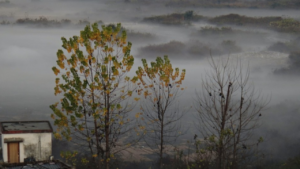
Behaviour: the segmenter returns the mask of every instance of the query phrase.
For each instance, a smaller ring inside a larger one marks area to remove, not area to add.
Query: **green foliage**
[[[138,94],[143,94],[145,99],[150,104],[143,104],[141,108],[144,115],[147,135],[145,135],[145,139],[147,143],[150,147],[160,145],[158,152],[160,156],[160,168],[163,164],[163,157],[167,150],[164,148],[167,143],[172,144],[180,134],[180,126],[178,123],[182,116],[182,112],[178,112],[178,107],[173,107],[172,105],[176,99],[177,93],[181,90],[185,90],[181,86],[182,82],[185,78],[186,69],[179,70],[179,68],[173,68],[173,67],[167,55],[163,57],[165,58],[157,57],[155,61],[148,64],[146,59],[142,59],[143,68],[140,66],[136,72],[138,78],[140,82],[137,90]],[[173,111],[176,109],[177,113]]]
[[[276,21],[270,22],[270,26],[271,26],[277,30],[283,32],[300,32],[300,22],[291,18],[286,18],[288,19],[283,19],[279,21]]]
[[[97,28],[99,24],[95,23],[87,26],[80,32],[80,36],[74,36],[68,39],[61,37],[63,50],[59,49],[57,52],[57,66],[52,68],[55,75],[58,76],[55,80],[55,95],[61,96],[60,103],[56,103],[50,106],[53,112],[51,116],[54,120],[54,124],[57,128],[54,136],[59,139],[63,138],[69,140],[75,139],[78,144],[90,151],[90,155],[94,158],[102,158],[102,160],[108,162],[113,156],[112,151],[115,146],[119,136],[123,134],[123,127],[132,121],[127,117],[130,109],[125,100],[131,96],[132,91],[130,90],[132,82],[126,75],[131,69],[134,63],[134,58],[130,53],[132,44],[126,40],[126,33],[122,28],[120,23],[115,26],[108,26],[102,25],[102,29]],[[63,52],[67,50],[68,56]]]
[[[168,56],[164,56],[163,60],[161,57],[157,57],[156,62],[151,62],[150,65],[151,65],[149,68],[146,59],[142,59],[143,65],[143,67],[139,67],[137,72],[136,70],[136,72],[137,76],[144,86],[147,85],[152,85],[151,87],[157,84],[158,85],[162,87],[171,88],[173,87],[171,85],[178,88],[182,83],[185,77],[185,69],[182,70],[181,75],[179,72],[179,68],[173,68]],[[146,84],[143,76],[147,76],[145,77],[148,78],[152,81],[152,84]],[[158,80],[157,83],[153,81],[157,80]]]
[[[71,164],[72,166],[76,166],[77,161],[76,157],[78,153],[77,151],[69,152],[71,151],[64,151],[60,152],[60,155],[64,160],[67,164]]]

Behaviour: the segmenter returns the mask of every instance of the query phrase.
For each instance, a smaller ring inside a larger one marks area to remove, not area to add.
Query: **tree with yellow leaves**
[[[68,54],[66,56],[63,50],[59,49],[57,53],[57,63],[58,67],[53,67],[52,69],[56,76],[61,76],[56,78],[55,95],[61,96],[60,102],[49,106],[53,111],[52,118],[55,120],[54,125],[58,127],[54,137],[58,138],[64,138],[73,142],[84,150],[88,150],[92,159],[94,159],[99,169],[103,162],[106,169],[109,168],[109,161],[113,158],[115,153],[125,147],[120,145],[128,145],[124,141],[120,141],[120,137],[129,132],[132,126],[128,124],[134,121],[128,117],[128,113],[133,109],[127,101],[132,95],[132,83],[137,81],[138,77],[130,78],[125,75],[131,70],[134,63],[134,58],[130,53],[132,44],[126,40],[126,32],[121,28],[121,24],[105,26],[104,24],[100,30],[96,22],[92,25],[87,25],[84,30],[80,32],[80,36],[73,36],[68,40],[62,36],[62,46]]]
[[[142,59],[143,67],[139,67],[136,73],[140,81],[138,84],[138,88],[136,91],[139,95],[143,95],[146,102],[141,107],[143,114],[145,118],[146,128],[147,133],[145,136],[145,141],[150,147],[156,149],[157,147],[160,159],[160,168],[162,168],[163,164],[162,160],[164,155],[168,150],[165,146],[167,144],[172,144],[175,139],[180,135],[181,135],[180,130],[181,126],[178,122],[184,114],[178,108],[176,101],[176,97],[179,91],[184,90],[181,86],[182,82],[185,77],[185,68],[180,72],[179,68],[174,69],[170,61],[167,56],[163,56],[165,58],[157,57],[156,62],[151,62],[149,66],[145,59]]]

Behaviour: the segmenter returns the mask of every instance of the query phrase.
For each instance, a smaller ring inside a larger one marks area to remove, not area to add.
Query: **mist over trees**
[[[54,127],[53,154],[55,159],[60,159],[79,168],[115,168],[124,169],[139,168],[192,169],[247,168],[282,169],[299,168],[299,122],[300,115],[299,100],[299,33],[300,29],[297,0],[227,1],[219,0],[101,0],[97,1],[69,0],[24,0],[0,0],[0,116],[3,120],[50,120]],[[229,84],[242,74],[244,78],[245,86],[239,84],[237,79],[235,85]],[[270,101],[267,106],[256,96],[262,96],[266,102]],[[230,81],[218,81],[222,76]],[[220,86],[223,86],[223,92],[219,92]]]
[[[121,29],[121,24],[115,25],[102,26],[102,30],[98,28],[98,23],[86,26],[84,30],[80,32],[80,36],[74,36],[68,40],[62,37],[63,47],[71,56],[66,56],[60,48],[57,53],[57,67],[52,68],[55,75],[60,75],[64,82],[59,78],[55,79],[55,95],[64,96],[60,101],[50,106],[53,111],[52,118],[57,129],[54,135],[58,139],[65,139],[74,143],[86,156],[81,158],[81,165],[86,165],[90,168],[112,168],[117,154],[135,145],[139,140],[125,138],[135,133],[143,138],[147,146],[159,154],[159,168],[165,168],[169,165],[163,163],[165,156],[182,133],[180,121],[184,114],[177,101],[179,92],[185,89],[181,86],[186,74],[185,69],[173,68],[171,62],[167,56],[157,58],[155,62],[147,63],[146,59],[142,59],[143,66],[139,66],[135,76],[130,79],[127,75],[134,63],[134,57],[130,55],[131,43],[126,41],[126,31]],[[203,154],[207,157],[200,156],[192,161],[188,161],[183,167],[189,167],[199,162],[209,163],[208,167],[237,169],[245,164],[246,159],[251,158],[254,154],[249,154],[247,149],[263,141],[260,137],[257,143],[251,143],[251,133],[257,126],[258,120],[266,103],[262,102],[260,94],[255,93],[254,88],[248,87],[249,69],[245,71],[241,60],[235,63],[229,59],[217,61],[211,57],[211,74],[208,73],[203,82],[202,94],[197,95],[197,101],[196,108],[199,113],[199,121],[196,122],[205,141],[204,149],[199,150],[199,142],[195,133],[194,139],[196,148],[196,154]],[[133,105],[127,101],[138,101],[144,97],[141,107],[141,112],[133,114]],[[62,157],[76,156],[78,152],[63,152]],[[138,96],[133,99],[129,97]]]
[[[249,84],[249,69],[241,60],[221,59],[210,58],[211,71],[207,73],[202,83],[202,90],[197,96],[196,108],[199,114],[199,118],[198,122],[199,126],[199,130],[208,146],[205,150],[204,148],[201,153],[215,156],[216,160],[214,165],[218,168],[222,169],[229,168],[235,169],[244,167],[248,165],[246,161],[250,158],[253,158],[254,154],[251,154],[254,146],[256,146],[263,141],[262,137],[257,138],[257,142],[251,142],[252,133],[254,129],[258,127],[259,123],[259,119],[262,115],[263,111],[267,104],[267,101],[262,98],[261,94],[255,91],[254,87]]]

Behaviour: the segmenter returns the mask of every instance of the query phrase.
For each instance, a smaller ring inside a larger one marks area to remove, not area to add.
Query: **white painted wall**
[[[20,161],[20,162],[24,162],[24,158],[26,158],[32,154],[37,161],[47,160],[52,153],[52,133],[22,133],[20,134],[2,134],[1,140],[2,146],[3,160],[4,162],[8,162],[8,160],[7,143],[4,143],[4,139],[7,138],[23,138],[24,140],[25,141],[19,143]],[[39,137],[40,137],[41,147],[41,153],[37,151],[39,150],[38,145],[39,141]],[[41,158],[40,155],[40,153],[41,154]]]

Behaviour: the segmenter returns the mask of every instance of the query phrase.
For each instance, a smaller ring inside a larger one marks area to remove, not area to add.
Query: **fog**
[[[92,22],[102,20],[105,24],[121,22],[123,27],[128,30],[128,38],[133,44],[131,52],[135,58],[135,63],[131,73],[132,76],[137,67],[141,65],[141,58],[145,58],[149,61],[153,61],[158,56],[168,55],[173,65],[186,70],[186,78],[182,85],[188,89],[179,97],[182,107],[191,107],[195,97],[195,91],[201,91],[201,79],[209,69],[208,60],[211,51],[213,57],[242,57],[244,62],[249,62],[251,72],[250,83],[266,97],[272,98],[261,118],[261,126],[256,130],[255,139],[261,136],[266,140],[260,145],[263,151],[271,157],[283,159],[297,155],[300,145],[299,141],[300,135],[299,131],[300,127],[300,88],[299,69],[294,68],[287,52],[270,51],[269,47],[277,42],[290,42],[297,38],[296,34],[281,33],[271,30],[259,28],[251,28],[231,25],[231,29],[241,31],[230,35],[215,36],[199,34],[200,27],[217,26],[211,23],[199,21],[187,26],[174,26],[143,22],[143,18],[158,15],[164,15],[177,12],[184,12],[188,10],[193,10],[195,14],[211,17],[233,13],[250,16],[281,16],[299,19],[299,10],[242,9],[231,9],[167,7],[159,3],[125,3],[121,1],[106,1],[54,0],[50,1],[44,0],[11,0],[9,4],[0,6],[0,22],[8,21],[12,24],[0,25],[0,115],[1,121],[16,120],[50,120],[51,111],[49,105],[59,101],[60,97],[54,96],[55,78],[51,68],[56,65],[56,53],[62,44],[60,38],[64,37],[68,38],[74,35],[79,35],[79,31],[83,29],[84,25],[75,24],[81,20]],[[19,18],[38,18],[42,16],[52,20],[70,19],[73,24],[65,26],[55,27],[40,26],[27,24],[14,24]],[[198,122],[194,120],[197,112],[193,108],[183,117],[183,122],[192,126],[184,125],[191,128],[187,134],[182,137],[190,140],[194,134],[199,133],[193,124]],[[223,40],[230,40],[236,43],[232,46],[237,50],[231,48],[221,49]],[[204,51],[192,50],[195,44],[202,46]],[[161,46],[175,40],[181,47],[171,45]],[[141,35],[135,33],[147,34]]]

